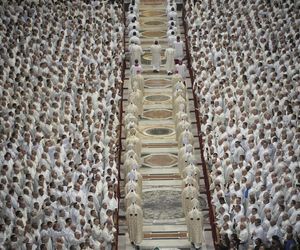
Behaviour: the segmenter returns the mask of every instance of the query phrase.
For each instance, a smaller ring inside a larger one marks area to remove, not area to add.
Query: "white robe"
[[[134,191],[132,191],[128,193],[125,198],[125,207],[128,208],[131,204],[135,203],[136,205],[141,206],[142,202],[140,196]]]
[[[142,72],[142,66],[140,65],[132,65],[130,69],[131,78],[132,77],[134,76],[137,75],[138,72]]]
[[[131,81],[131,86],[134,87],[134,83],[135,81],[139,84],[137,84],[137,88],[142,91],[142,94],[144,94],[144,78],[141,74],[137,74],[137,75],[132,76]]]
[[[178,72],[182,77],[182,78],[184,82],[187,75],[187,69],[185,64],[177,64],[175,67]]]
[[[183,50],[184,46],[182,41],[175,41],[173,44],[173,45],[175,52],[175,59],[182,60],[184,56],[184,52]]]
[[[144,53],[141,46],[134,44],[133,43],[130,47],[129,51],[130,53],[130,65],[134,65],[136,59],[137,61],[138,59],[139,64],[141,61],[141,57]]]
[[[172,48],[168,48],[165,50],[166,66],[165,64],[166,68],[166,70],[169,74],[169,72],[173,72],[175,67],[175,61],[174,63],[175,55],[175,50]]]
[[[143,214],[142,210],[138,205],[134,204],[131,204],[127,209],[126,213],[126,217],[128,225],[128,230],[130,241],[136,243],[134,244],[139,244],[142,242],[143,238]]]
[[[192,201],[195,197],[197,199],[199,194],[196,188],[196,187],[189,185],[183,189],[182,196],[182,203],[183,211],[186,216],[193,207]]]
[[[151,64],[154,70],[158,70],[160,69],[161,61],[161,45],[157,44],[157,45],[155,44],[151,46],[152,59]]]
[[[193,208],[188,214],[186,218],[187,222],[188,237],[190,242],[194,243],[196,248],[198,248],[202,245],[203,239],[203,217],[202,212],[197,209],[198,208]]]

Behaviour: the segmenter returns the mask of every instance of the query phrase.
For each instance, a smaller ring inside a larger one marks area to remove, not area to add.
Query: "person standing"
[[[188,214],[186,218],[187,222],[187,226],[188,236],[189,240],[196,249],[200,249],[201,245],[202,247],[203,239],[203,217],[202,212],[195,207],[193,207],[193,208]]]
[[[174,63],[175,56],[175,52],[174,48],[173,48],[170,47],[165,50],[166,66],[165,64],[166,70],[168,75],[171,75],[173,72],[175,68],[175,61]]]
[[[134,63],[131,67],[130,70],[130,74],[132,78],[133,76],[137,75],[137,72],[142,72],[142,66],[140,65],[138,60],[136,59]]]
[[[130,35],[132,36],[129,38],[129,43],[134,43],[140,45],[141,44],[140,39],[137,32],[133,31]]]
[[[245,223],[241,223],[240,226],[239,234],[238,235],[240,242],[239,249],[244,250],[242,249],[247,250],[248,248],[249,233],[247,227]]]
[[[197,199],[199,195],[199,193],[195,187],[190,184],[189,184],[183,189],[182,196],[182,205],[184,214],[187,216],[190,210],[193,208],[192,201],[195,197]]]
[[[177,36],[176,41],[174,41],[173,46],[173,47],[175,51],[175,60],[178,61],[182,61],[182,60],[184,56],[184,45],[180,38],[180,36]]]
[[[131,244],[136,245],[140,244],[142,242],[143,238],[143,213],[141,207],[134,203],[132,203],[127,209],[126,213],[126,217],[128,225],[128,231]]]
[[[182,77],[183,81],[184,83],[187,75],[187,68],[185,64],[181,61],[179,59],[178,64],[176,64],[175,68]]]
[[[144,53],[141,46],[137,44],[133,41],[130,42],[132,42],[129,48],[130,56],[130,66],[134,65],[135,61],[138,60],[138,62],[141,62],[141,57]]]
[[[169,34],[167,39],[168,41],[168,45],[172,47],[174,46],[174,42],[176,41],[176,36],[174,30],[170,32],[172,33],[170,35]]]
[[[152,54],[152,59],[151,63],[153,68],[153,72],[159,72],[161,63],[161,46],[158,41],[159,40],[155,40],[154,44],[152,45],[150,49]]]
[[[131,79],[131,84],[132,88],[134,86],[134,82],[137,82],[138,83],[137,88],[142,91],[143,96],[144,94],[144,79],[143,75],[142,75],[140,70],[139,69],[136,73],[136,75],[132,76]]]

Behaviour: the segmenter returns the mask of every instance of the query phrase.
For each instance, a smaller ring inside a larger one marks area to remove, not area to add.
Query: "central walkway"
[[[182,181],[177,164],[178,145],[176,139],[174,121],[172,115],[172,87],[171,80],[172,76],[168,76],[165,70],[164,65],[165,61],[163,57],[164,51],[167,47],[167,40],[166,35],[167,27],[166,2],[162,0],[141,0],[139,21],[141,26],[141,45],[145,53],[142,60],[143,71],[143,75],[145,79],[145,90],[143,115],[139,122],[138,135],[142,141],[142,165],[139,170],[143,177],[143,202],[142,207],[144,215],[144,239],[141,245],[141,249],[152,249],[155,247],[162,249],[192,249],[190,243],[187,238],[187,228],[181,203]],[[188,76],[186,83],[188,90],[189,109],[192,126],[192,131],[195,137],[195,143],[194,147],[195,151],[196,161],[195,165],[199,167],[201,171],[200,194],[199,201],[205,218],[204,235],[205,243],[202,249],[213,249],[213,243],[210,224],[208,218],[208,210],[206,193],[201,165],[199,146],[197,132],[193,98],[190,80]],[[118,249],[135,249],[130,244],[128,237],[123,200],[124,198],[124,181],[121,181],[121,187],[119,241],[119,245]],[[162,65],[160,73],[153,73],[151,65],[151,55],[148,50],[153,43],[154,39],[158,39],[162,47]],[[128,104],[128,83],[130,75],[129,70],[129,62],[127,61],[125,76],[123,103],[124,110]],[[181,11],[178,11],[178,27],[182,39],[184,40],[183,28],[181,18]],[[124,173],[121,172],[121,179],[124,180]],[[128,48],[128,37],[125,44]],[[123,140],[125,140],[125,135],[123,131]]]

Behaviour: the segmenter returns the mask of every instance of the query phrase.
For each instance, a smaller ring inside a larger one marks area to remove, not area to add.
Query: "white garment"
[[[182,78],[184,82],[187,75],[187,69],[185,64],[183,62],[182,64],[178,64],[175,66],[177,71],[178,71],[178,72],[182,77]]]
[[[184,45],[182,41],[175,41],[173,44],[173,46],[175,50],[175,59],[182,60],[184,56],[184,52],[183,51]]]
[[[154,70],[158,70],[160,69],[161,59],[161,45],[157,44],[157,45],[155,44],[151,46],[152,59],[151,63]]]
[[[172,48],[168,48],[165,50],[166,66],[165,64],[167,72],[170,73],[168,72],[173,72],[175,67],[175,61],[174,63],[175,55],[175,50]]]
[[[139,64],[141,61],[141,57],[144,53],[141,47],[142,46],[140,46],[136,44],[132,44],[129,49],[130,55],[130,61],[131,65],[134,65],[136,59],[137,61],[138,59]]]

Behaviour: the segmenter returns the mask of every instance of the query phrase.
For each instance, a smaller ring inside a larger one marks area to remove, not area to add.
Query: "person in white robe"
[[[189,241],[193,244],[196,249],[200,249],[204,241],[203,234],[203,227],[204,221],[202,212],[196,207],[193,207],[188,213],[186,217],[187,229],[188,233],[188,237]]]
[[[125,188],[124,192],[125,190],[125,197],[131,190],[135,190],[133,191],[137,192],[139,191],[137,182],[134,181],[134,180],[130,180],[126,183]],[[140,193],[137,194],[140,196]]]
[[[165,50],[166,65],[165,63],[165,65],[168,76],[169,75],[173,74],[175,67],[175,51],[173,47],[170,47]]]
[[[141,155],[141,151],[142,143],[140,139],[137,135],[136,133],[136,129],[130,129],[129,134],[127,137],[125,141],[126,147],[126,149],[129,144],[132,144],[132,148],[135,152],[137,155],[137,157],[140,157]]]
[[[174,46],[174,42],[176,42],[176,37],[177,39],[175,32],[173,31],[170,32],[172,33],[168,36],[167,41],[168,39],[168,46],[173,48]]]
[[[125,134],[128,135],[130,130],[133,129],[137,129],[138,127],[139,118],[137,117],[132,113],[129,113],[125,115]]]
[[[132,33],[132,35],[129,39],[129,43],[133,43],[137,45],[140,45],[141,43],[140,39],[138,35],[134,30]]]
[[[177,13],[174,7],[170,7],[172,8],[170,10],[167,14],[169,21],[172,17],[173,20],[176,20],[177,16]]]
[[[192,199],[196,198],[197,199],[198,199],[199,193],[196,187],[192,186],[189,184],[183,189],[182,194],[182,204],[183,210],[185,215],[187,215],[192,208],[193,208],[192,203]]]
[[[141,206],[142,202],[140,197],[134,190],[130,190],[125,197],[125,207],[126,209],[133,203],[137,204],[135,205]]]
[[[137,245],[138,246],[143,240],[143,212],[141,208],[141,207],[134,203],[132,203],[127,209],[126,213],[126,217],[128,228],[128,232],[130,241],[133,245]]]
[[[187,68],[185,64],[181,61],[178,61],[178,64],[175,65],[175,68],[181,76],[183,80],[184,83],[187,76]]]
[[[125,172],[126,174],[130,172],[132,168],[133,165],[138,165],[138,163],[134,157],[133,153],[130,157],[126,158],[124,163],[123,166],[124,170],[125,168]],[[135,154],[135,155],[137,154],[133,151]]]
[[[126,178],[126,182],[134,181],[136,183],[135,187],[136,189],[135,191],[139,196],[141,199],[143,194],[142,192],[142,188],[143,178],[141,174],[137,171],[136,172],[135,165],[131,168],[133,169],[127,174]]]
[[[134,63],[134,65],[132,65],[130,69],[130,74],[132,78],[134,76],[137,75],[138,72],[142,72],[143,70],[142,66],[140,65],[138,60],[136,59]]]
[[[186,116],[182,116],[182,118],[180,122],[179,121],[176,127],[176,140],[178,140],[181,133],[186,129],[190,129],[191,127],[191,125],[189,121],[188,120],[187,114]]]
[[[194,151],[193,146],[191,144],[187,144],[180,148],[178,152],[178,166],[180,170],[180,173],[188,164],[188,159],[191,157],[193,157]]]
[[[246,250],[248,250],[249,244],[249,232],[247,227],[245,223],[241,223],[239,228],[238,237],[240,241],[239,249]]]
[[[136,117],[138,117],[139,113],[138,107],[130,100],[130,102],[128,106],[126,108],[125,113],[127,114],[131,113],[132,114]]]
[[[134,35],[138,37],[140,37],[140,33],[139,32],[136,28],[137,27],[133,26],[133,29],[129,31],[128,36],[130,38],[134,36]],[[134,43],[134,41],[131,42]]]
[[[174,40],[173,47],[175,51],[175,60],[177,60],[182,61],[184,57],[184,45],[180,38],[180,36],[178,36],[177,35],[176,40],[175,42]]]
[[[185,178],[190,175],[191,176],[197,181],[198,185],[200,185],[200,169],[196,166],[195,166],[193,162],[189,162],[191,161],[189,158],[187,166],[182,170],[182,177]]]
[[[184,105],[184,110],[186,110],[187,103],[185,97],[183,97],[183,92],[182,90],[178,90],[177,93],[173,93],[177,95],[175,96],[173,96],[177,99],[174,100],[173,109],[173,117],[175,117],[178,112],[179,112],[181,104],[182,105]]]
[[[152,56],[151,64],[153,69],[153,72],[159,72],[161,63],[161,46],[158,41],[159,40],[155,40],[153,45],[151,45],[150,49]]]
[[[128,26],[128,30],[132,30],[134,26],[137,30],[140,30],[140,26],[139,22],[135,19],[137,18],[133,18],[133,19]]]
[[[174,94],[175,91],[181,90],[182,92],[182,96],[185,97],[186,97],[186,88],[187,90],[186,86],[183,81],[179,80],[178,82],[174,84],[172,88]]]
[[[182,132],[179,137],[178,144],[179,148],[186,144],[192,144],[193,146],[194,142],[194,137],[192,133],[191,133],[189,129],[184,129],[186,130]]]
[[[133,83],[136,81],[138,83],[137,88],[142,91],[143,96],[144,94],[144,78],[142,74],[141,74],[142,72],[138,70],[136,75],[132,76],[131,79],[131,85],[133,88]]]
[[[141,58],[144,53],[142,47],[133,41],[132,42],[132,43],[129,48],[130,60],[130,67],[135,64],[135,61],[141,62]]]
[[[129,96],[129,100],[137,106],[138,116],[140,117],[142,115],[143,109],[143,97],[141,92],[137,87],[137,82],[134,82],[135,86],[134,91],[131,92]]]
[[[187,177],[182,180],[182,189],[183,189],[189,185],[196,187],[196,189],[199,189],[199,187],[198,183],[195,178],[194,179],[192,175],[188,175]]]
[[[180,99],[179,96],[181,96],[185,101],[186,99],[187,98],[185,92],[186,94],[185,88],[183,88],[181,89],[179,84],[177,84],[177,88],[176,89],[174,85],[174,90],[172,100],[172,104],[175,109],[176,106],[176,110],[174,110],[175,114],[178,112],[177,108],[178,108],[176,104],[175,106],[175,102],[178,97],[178,101]]]
[[[174,86],[178,81],[182,81],[183,80],[181,75],[179,74],[177,70],[176,69],[174,73],[176,73],[172,75],[172,86]]]
[[[277,222],[278,221],[272,220],[270,222],[270,226],[268,230],[266,235],[266,239],[267,239],[269,245],[272,241],[272,236],[276,235],[277,236],[280,238],[283,236],[280,228],[278,227]]]
[[[132,8],[129,13],[127,15],[127,22],[130,23],[134,18],[138,18],[137,17],[134,10]]]

